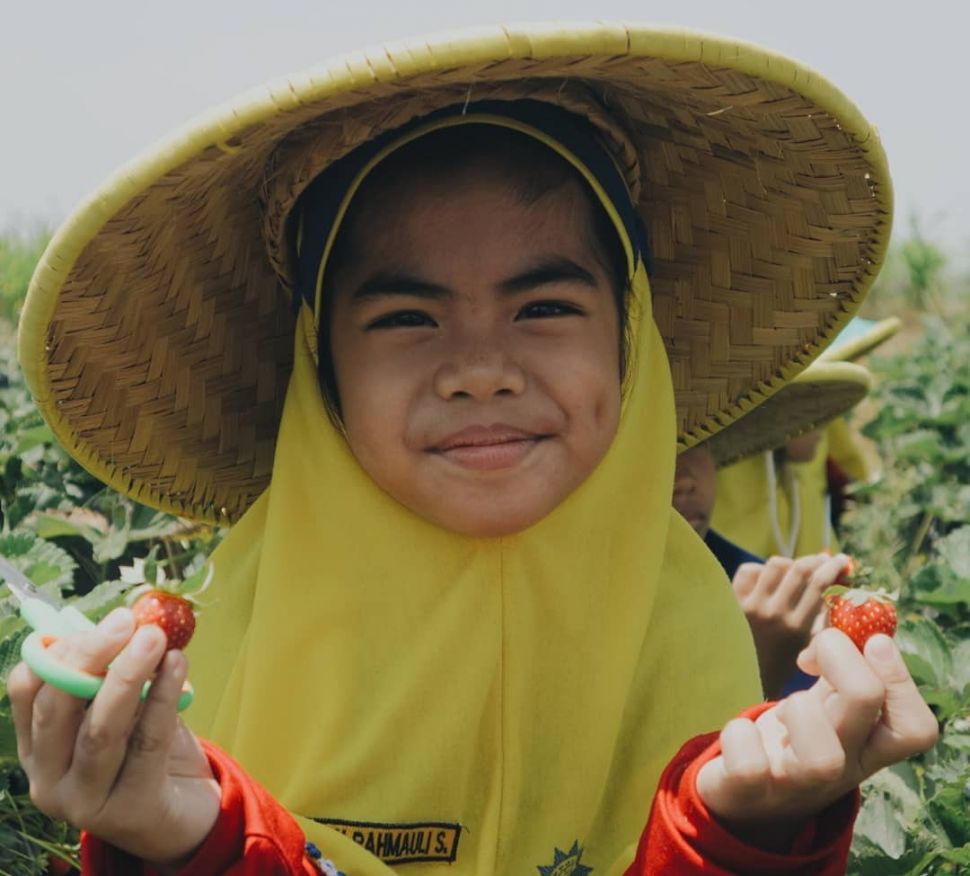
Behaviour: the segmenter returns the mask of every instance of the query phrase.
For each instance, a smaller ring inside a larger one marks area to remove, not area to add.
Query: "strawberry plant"
[[[856,488],[842,536],[861,566],[851,580],[896,594],[897,628],[895,638],[919,687],[941,722],[941,742],[930,752],[881,772],[865,783],[848,872],[854,876],[927,876],[970,872],[970,322],[937,318],[926,320],[924,339],[899,356],[870,362],[879,380],[866,433],[876,443],[884,466],[880,478]],[[106,489],[61,451],[29,398],[13,359],[13,330],[5,320],[15,316],[42,239],[32,242],[0,240],[0,550],[45,592],[70,602],[94,620],[126,601],[136,588],[201,580],[204,562],[220,534],[145,508]],[[26,629],[6,588],[0,583],[0,876],[39,876],[56,870],[57,862],[77,863],[76,832],[42,815],[30,803],[26,780],[16,761],[16,745],[3,680],[17,660]],[[965,289],[945,288],[937,253],[920,248],[919,235],[913,247],[895,252],[906,294],[892,300],[920,305],[956,302]],[[888,300],[892,290],[883,283],[870,300]]]
[[[155,511],[113,493],[77,465],[55,442],[30,400],[14,362],[12,327],[0,322],[0,424],[0,553],[18,567],[47,595],[70,603],[95,621],[124,601],[130,592],[140,587],[161,585],[172,590],[197,589],[205,577],[204,561],[219,539],[219,533]],[[40,814],[30,801],[26,779],[16,760],[16,743],[4,681],[15,664],[28,629],[18,612],[19,606],[6,587],[0,583],[0,876],[41,876],[78,866],[77,834],[71,827]]]
[[[863,787],[864,801],[856,827],[849,873],[861,876],[910,876],[970,872],[970,321],[927,318],[922,341],[890,359],[874,359],[870,364],[880,381],[873,396],[875,414],[863,430],[876,443],[883,466],[879,478],[854,490],[854,502],[843,522],[847,547],[869,571],[874,583],[897,595],[898,630],[895,637],[910,670],[941,724],[941,739],[932,751],[878,773]]]

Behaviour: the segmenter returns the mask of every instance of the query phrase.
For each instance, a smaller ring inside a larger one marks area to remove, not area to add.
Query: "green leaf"
[[[903,619],[900,623],[895,636],[896,642],[910,670],[919,680],[941,688],[947,685],[952,668],[952,660],[948,646],[938,626],[933,622],[924,618]]]
[[[16,733],[15,733],[9,700],[4,695],[0,700],[0,770],[3,770],[4,766],[9,766],[18,762]]]
[[[131,589],[131,585],[121,581],[109,581],[98,585],[87,594],[71,601],[71,605],[94,621],[98,621],[116,607],[124,603],[125,594]]]
[[[970,639],[965,638],[956,643],[951,652],[953,668],[951,682],[958,691],[966,692],[970,682]]]
[[[866,838],[891,859],[896,860],[902,856],[906,848],[906,833],[897,815],[895,808],[886,795],[878,792],[866,798],[860,810],[855,827],[855,833]]]
[[[900,460],[906,461],[937,460],[941,454],[940,438],[937,432],[929,429],[918,429],[899,436],[895,444],[896,454]]]
[[[45,541],[31,532],[19,531],[0,535],[0,553],[27,575],[35,585],[49,595],[59,599],[61,589],[70,587],[77,564],[66,551],[51,542]]]
[[[14,456],[22,456],[29,451],[39,446],[49,444],[54,441],[54,436],[50,429],[47,425],[40,425],[20,433],[17,442],[11,451]]]
[[[20,652],[23,643],[31,631],[23,622],[20,628],[15,632],[0,640],[0,683],[5,683],[10,670],[21,660]]]
[[[970,525],[966,525],[950,533],[937,544],[937,549],[941,557],[950,567],[956,576],[970,583]]]

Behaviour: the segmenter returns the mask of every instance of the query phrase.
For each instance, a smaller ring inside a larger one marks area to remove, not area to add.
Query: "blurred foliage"
[[[219,531],[190,523],[133,502],[108,489],[74,462],[59,446],[30,399],[13,358],[13,329],[0,319],[0,553],[18,567],[46,594],[72,604],[96,621],[122,602],[133,587],[145,582],[185,580],[198,572],[221,535]],[[30,802],[27,783],[16,758],[16,744],[4,680],[19,658],[20,647],[28,631],[10,591],[0,583],[0,876],[37,876],[78,866],[77,831],[38,812]]]
[[[926,312],[941,316],[965,311],[968,294],[967,278],[958,276],[959,270],[940,246],[927,234],[923,222],[916,214],[909,218],[908,235],[893,239],[879,275],[860,312],[862,316],[875,319],[897,314],[908,321]]]
[[[864,802],[856,827],[850,873],[864,876],[918,876],[941,873],[970,873],[970,318],[924,317],[924,335],[913,347],[888,359],[875,359],[869,364],[879,379],[874,398],[876,414],[862,431],[877,444],[883,465],[880,477],[854,489],[854,501],[842,524],[846,546],[877,583],[899,594],[900,625],[896,638],[912,674],[941,724],[941,740],[931,752],[880,772],[864,785]]]
[[[12,234],[0,235],[0,318],[12,324],[16,323],[22,302],[25,296],[33,269],[51,236],[47,230],[40,229],[28,234]]]

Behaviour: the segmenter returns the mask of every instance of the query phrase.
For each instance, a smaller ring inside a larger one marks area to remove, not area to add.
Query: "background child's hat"
[[[735,41],[679,31],[601,24],[584,26],[514,26],[398,44],[351,56],[257,89],[207,114],[122,169],[75,211],[55,236],[36,269],[22,317],[19,352],[26,379],[57,437],[96,476],[145,503],[198,519],[225,522],[238,518],[268,483],[292,349],[290,208],[319,172],[363,142],[440,107],[485,98],[547,100],[589,119],[623,173],[643,220],[650,250],[654,316],[667,345],[676,395],[680,441],[685,447],[703,440],[772,393],[810,362],[851,317],[876,273],[889,239],[892,198],[888,169],[876,132],[848,99],[816,73],[786,58]]]
[[[822,360],[853,362],[871,352],[898,332],[903,324],[896,316],[877,321],[872,321],[855,316],[842,330],[820,356]]]
[[[870,373],[862,366],[845,362],[816,361],[764,402],[714,435],[706,442],[718,468],[782,446],[790,440],[825,424],[851,409],[865,397],[873,385]]]

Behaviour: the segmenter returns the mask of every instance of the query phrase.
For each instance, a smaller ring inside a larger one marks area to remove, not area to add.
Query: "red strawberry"
[[[152,624],[159,626],[167,636],[167,650],[185,648],[194,633],[196,621],[192,604],[185,598],[163,590],[153,589],[141,595],[131,607],[137,626]]]
[[[862,652],[867,640],[873,635],[879,633],[891,636],[896,632],[897,619],[895,606],[889,597],[884,594],[865,590],[851,589],[839,585],[828,588],[824,595],[825,602],[829,609],[829,625],[847,634]]]

